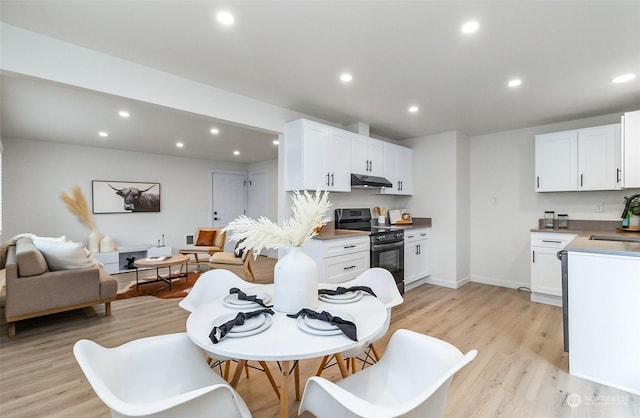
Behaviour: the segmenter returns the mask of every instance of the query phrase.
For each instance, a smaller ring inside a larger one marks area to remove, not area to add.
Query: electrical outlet
[[[600,213],[604,211],[604,203],[602,202],[596,202],[595,205],[595,212]]]

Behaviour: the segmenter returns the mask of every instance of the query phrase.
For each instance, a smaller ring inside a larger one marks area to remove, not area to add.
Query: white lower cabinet
[[[108,252],[93,253],[92,256],[97,260],[104,264],[104,270],[106,273],[113,274],[122,273],[135,270],[127,268],[128,262],[130,258],[141,259],[153,256],[172,256],[172,248],[169,246],[163,246],[161,247],[150,247],[148,248],[142,247],[138,249],[132,247],[131,249]]]
[[[406,285],[431,275],[431,259],[430,228],[420,228],[418,229],[408,229],[405,231],[404,252],[404,265],[405,277],[404,281]]]
[[[578,235],[575,234],[531,232],[531,300],[534,302],[544,303],[562,307],[562,276],[561,263],[557,256],[558,252],[564,249],[566,245],[570,242]]]
[[[306,241],[303,247],[305,253],[315,260],[318,266],[318,281],[324,283],[338,283],[353,279],[370,267],[370,260],[369,249],[370,243],[368,235],[354,237],[331,239],[313,239]]]

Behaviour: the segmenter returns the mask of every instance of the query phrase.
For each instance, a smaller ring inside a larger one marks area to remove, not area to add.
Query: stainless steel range
[[[391,226],[382,226],[372,225],[372,220],[370,208],[346,208],[346,209],[335,209],[335,229],[344,229],[366,231],[370,231],[370,267],[380,267],[389,271],[393,276],[401,294],[404,294],[404,229]]]

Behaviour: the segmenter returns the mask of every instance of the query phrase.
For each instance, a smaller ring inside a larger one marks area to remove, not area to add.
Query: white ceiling
[[[469,1],[87,1],[1,1],[0,18],[7,23],[105,53],[346,126],[358,122],[369,123],[372,136],[399,140],[453,130],[476,135],[631,110],[640,109],[640,1]],[[64,87],[4,78],[2,135],[7,124],[13,133],[6,136],[36,135],[26,130],[31,116],[22,114],[32,107],[23,96],[45,94],[75,95],[74,99],[55,103],[61,107],[77,105],[87,129],[103,120],[108,106],[118,105],[118,99],[81,91],[63,93]],[[156,147],[164,147],[158,121],[170,118],[178,136],[181,130],[197,135],[193,130],[215,123],[196,116],[132,102],[139,112],[155,119],[141,121],[134,136],[121,147],[143,150],[150,145],[141,138],[154,138]],[[75,112],[58,109],[57,122],[39,140],[74,137],[78,141],[97,141],[66,130],[80,121]],[[223,9],[233,12],[237,22],[231,27],[220,26],[214,18],[217,11]],[[480,30],[472,36],[461,35],[460,26],[470,17],[480,21]],[[633,82],[612,85],[612,77],[631,72],[639,75]],[[338,81],[339,73],[349,70],[355,79],[347,86]],[[515,90],[505,85],[513,77],[521,77],[524,84]],[[413,103],[421,108],[417,114],[409,114],[406,108]],[[24,110],[7,111],[23,98]],[[240,146],[242,138],[232,138]],[[272,135],[262,141],[270,144]]]

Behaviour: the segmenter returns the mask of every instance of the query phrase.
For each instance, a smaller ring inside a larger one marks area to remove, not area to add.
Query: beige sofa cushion
[[[15,258],[19,277],[27,277],[39,275],[49,271],[47,262],[44,256],[36,247],[30,238],[23,237],[18,239],[16,243],[16,254]]]

